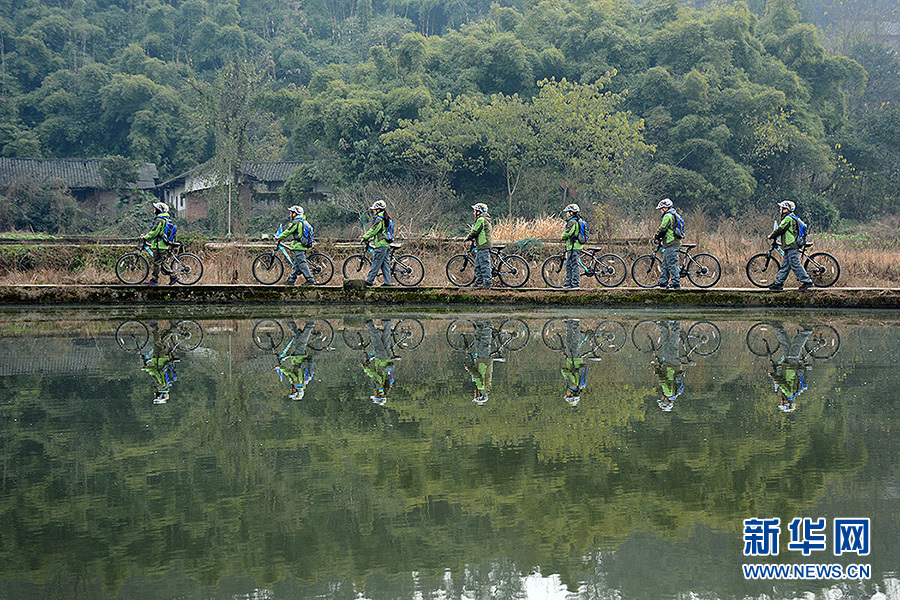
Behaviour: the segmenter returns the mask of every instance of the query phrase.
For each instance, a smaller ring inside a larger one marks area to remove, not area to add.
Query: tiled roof
[[[286,181],[292,172],[302,164],[298,162],[263,162],[259,163],[249,162],[242,163],[242,170],[245,175],[264,182],[281,182]]]
[[[7,186],[20,177],[28,176],[41,181],[52,179],[61,179],[69,189],[103,188],[102,180],[99,170],[102,159],[38,159],[16,158],[0,158],[0,186]],[[149,189],[155,187],[155,179],[159,177],[156,166],[150,163],[145,163],[139,167],[139,178],[137,184],[138,189]]]

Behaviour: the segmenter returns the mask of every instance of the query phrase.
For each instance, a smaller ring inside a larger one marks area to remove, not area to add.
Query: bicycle
[[[252,270],[255,280],[264,285],[274,285],[280,281],[285,271],[284,258],[293,270],[294,262],[291,254],[280,240],[271,251],[258,255],[252,263]],[[307,260],[315,285],[325,285],[333,278],[334,269],[333,262],[324,254],[317,252],[307,253]],[[283,258],[279,255],[279,250]]]
[[[411,254],[397,256],[396,251],[403,246],[399,243],[391,243],[388,258],[388,262],[391,275],[402,286],[414,286],[419,284],[424,276],[424,266],[420,259]],[[345,280],[366,280],[373,260],[366,253],[374,254],[374,250],[366,243],[364,253],[350,255],[343,263],[342,272]],[[376,276],[376,280],[381,279],[383,282],[383,274],[380,270]]]
[[[693,255],[689,251],[697,246],[697,244],[682,244],[679,250],[679,272],[682,279],[686,277],[696,286],[702,288],[707,288],[716,284],[721,276],[721,265],[717,258],[707,252]],[[661,244],[652,253],[638,257],[634,262],[631,269],[632,278],[639,287],[646,288],[652,288],[659,282],[662,270],[662,261],[658,255],[665,250]]]
[[[393,324],[391,330],[391,352],[397,348],[404,350],[413,350],[421,344],[424,338],[424,328],[421,322],[416,319],[402,319]],[[367,348],[371,342],[369,334],[367,329],[353,328],[343,328],[341,332],[341,337],[348,348],[359,350]]]
[[[689,358],[694,353],[701,356],[708,356],[713,354],[719,349],[721,342],[721,333],[717,326],[710,322],[696,322],[689,327],[686,333],[682,331],[680,338],[680,346],[685,358]],[[639,351],[647,353],[655,352],[661,348],[663,341],[662,337],[663,333],[660,322],[651,320],[645,320],[636,324],[632,331],[632,342]]]
[[[530,329],[525,322],[517,318],[505,319],[498,328],[491,323],[491,349],[490,354],[492,358],[502,358],[505,351],[518,351],[525,347],[530,339],[531,333]],[[475,346],[475,322],[468,319],[456,319],[449,324],[445,334],[449,345],[454,349],[470,351]]]
[[[800,250],[800,256],[801,260],[805,259],[804,267],[816,287],[829,287],[835,284],[840,274],[840,265],[834,256],[826,252],[817,252],[807,256],[807,250],[812,246],[812,242],[807,242]],[[772,244],[767,252],[759,253],[751,257],[748,261],[745,269],[749,280],[755,287],[767,287],[773,283],[775,276],[781,267],[781,262],[775,254],[780,254],[783,258],[784,252],[776,240]]]
[[[582,338],[579,344],[578,348],[588,348],[579,357],[591,356],[598,357],[604,353],[612,353],[620,351],[624,346],[628,337],[625,327],[621,323],[606,320],[602,322],[595,327],[591,326],[587,328],[587,332],[582,332]],[[567,329],[565,319],[551,319],[542,327],[541,338],[545,345],[552,350],[563,351],[566,347],[566,337]]]
[[[627,266],[621,257],[612,253],[608,253],[598,256],[601,247],[579,248],[578,267],[582,275],[595,278],[598,283],[605,287],[616,287],[623,282],[627,274]],[[564,251],[560,254],[552,256],[545,260],[541,269],[542,277],[548,286],[554,288],[563,288],[566,276],[565,264],[568,251]]]
[[[204,267],[201,259],[193,253],[181,251],[182,247],[181,243],[176,243],[165,251],[168,255],[164,264],[163,272],[169,271],[176,278],[176,283],[187,285],[194,285],[202,276]],[[142,241],[141,248],[136,252],[127,253],[119,258],[115,266],[115,273],[120,282],[131,285],[141,284],[146,280],[150,272],[150,263],[154,255],[154,251],[146,241]]]
[[[256,323],[252,331],[252,338],[255,345],[261,350],[270,351],[279,347],[283,341],[285,333],[284,328],[279,321],[272,319],[263,319]],[[322,319],[313,319],[314,328],[307,343],[310,348],[319,351],[327,349],[334,338],[334,330],[329,321]]]
[[[196,349],[202,342],[204,333],[202,327],[194,320],[183,320],[176,323],[162,336],[165,340],[170,353],[180,350],[190,351]],[[150,339],[150,331],[146,324],[140,321],[130,320],[122,323],[118,326],[115,334],[117,343],[121,349],[127,352],[139,352],[147,345]]]
[[[835,355],[840,346],[840,336],[836,329],[827,325],[818,325],[813,327],[810,335],[802,349],[801,359],[809,356],[815,359],[828,359]],[[780,342],[775,332],[775,328],[772,324],[765,322],[760,322],[753,325],[748,332],[746,338],[746,345],[752,354],[762,357],[771,357],[780,349]]]
[[[491,254],[491,264],[492,276],[498,278],[505,285],[512,288],[520,288],[526,283],[530,275],[530,268],[527,261],[517,254],[508,254],[503,251],[504,246],[496,246],[488,250]],[[474,266],[476,250],[473,243],[467,252],[455,255],[448,260],[446,267],[446,274],[451,283],[459,287],[466,287],[472,285],[475,280]]]

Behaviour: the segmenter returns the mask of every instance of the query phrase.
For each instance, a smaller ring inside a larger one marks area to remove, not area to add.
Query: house
[[[117,199],[114,191],[105,188],[100,173],[100,166],[104,159],[41,159],[19,158],[0,158],[0,194],[5,194],[15,182],[28,178],[41,182],[48,182],[65,188],[82,206],[91,210],[96,214],[108,214],[114,212]],[[151,190],[156,187],[158,176],[157,167],[150,162],[138,166],[138,179],[135,184],[135,190]]]
[[[252,217],[256,211],[269,210],[278,202],[280,193],[285,183],[295,169],[302,165],[297,162],[243,162],[236,178],[237,182],[232,189],[233,199],[240,202],[245,215]],[[189,171],[160,184],[157,189],[159,198],[174,208],[178,217],[190,222],[207,216],[209,207],[207,194],[211,190],[221,184],[216,168],[208,162]],[[327,191],[318,186],[318,193],[327,195]],[[223,184],[229,184],[227,177]]]

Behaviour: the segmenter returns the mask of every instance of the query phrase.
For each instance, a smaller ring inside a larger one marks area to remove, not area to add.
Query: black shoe
[[[800,284],[799,290],[802,291],[808,290],[814,287],[814,284],[811,282],[804,282]]]
[[[782,291],[783,289],[783,284],[770,284],[772,285],[767,286],[769,290],[774,291]]]
[[[284,282],[285,287],[286,286],[293,286],[295,282],[295,280],[291,280],[289,279]]]
[[[148,281],[147,281],[145,285],[150,286],[158,286],[158,282],[156,279],[152,279]]]
[[[174,285],[180,282],[178,278],[177,275],[170,275],[169,285]]]
[[[373,287],[374,285],[375,284],[371,282],[365,281],[365,286],[368,287]]]
[[[677,286],[667,286],[666,290],[667,289],[672,290],[680,290],[681,288],[681,286],[679,285]]]
[[[658,282],[653,285],[649,287],[654,288],[662,288],[664,289],[668,287],[668,283],[666,281],[665,283],[661,282]]]
[[[305,287],[310,286],[314,286],[317,284],[312,280],[307,280],[302,283],[301,286]]]

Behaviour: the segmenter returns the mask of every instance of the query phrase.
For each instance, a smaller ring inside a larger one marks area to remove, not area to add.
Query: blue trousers
[[[789,249],[784,251],[784,261],[781,267],[777,273],[772,285],[783,285],[787,278],[789,271],[793,271],[798,280],[802,283],[813,282],[803,267],[800,261],[800,253],[798,249]]]
[[[579,251],[576,249],[567,250],[565,263],[566,273],[565,287],[573,287],[581,285],[580,284]]]
[[[294,266],[292,271],[285,283],[287,285],[293,285],[297,278],[301,273],[304,277],[306,282],[310,283],[314,283],[313,277],[309,268],[306,256],[306,251],[303,249],[294,250]]]
[[[661,286],[680,287],[679,251],[680,246],[665,247],[662,262],[662,267],[661,276],[658,285]]]
[[[389,286],[392,285],[389,262],[388,257],[390,250],[389,246],[374,248],[374,254],[370,271],[366,279],[367,284],[372,285],[380,270],[383,275],[384,281],[383,285]]]
[[[475,279],[475,285],[481,287],[488,287],[492,286],[491,258],[489,247],[482,249],[477,249],[474,263]]]

